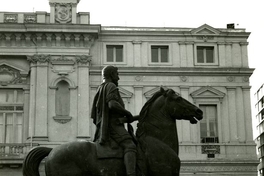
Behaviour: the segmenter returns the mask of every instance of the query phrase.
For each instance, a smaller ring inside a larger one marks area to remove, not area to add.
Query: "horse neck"
[[[155,138],[161,141],[169,146],[178,154],[178,139],[176,125],[176,121],[167,115],[164,108],[160,109],[156,109],[155,107],[151,108],[148,114],[143,123],[144,124],[138,125],[142,127],[143,127],[143,132],[146,136],[150,136]]]

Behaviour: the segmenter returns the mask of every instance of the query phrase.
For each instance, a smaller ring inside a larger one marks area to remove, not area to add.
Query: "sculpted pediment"
[[[119,87],[118,87],[120,95],[122,98],[131,98],[133,95],[133,93],[123,88]]]
[[[216,35],[220,34],[220,31],[206,24],[203,25],[197,28],[192,30],[191,32],[192,34],[205,35]]]
[[[13,84],[24,83],[26,79],[27,74],[28,76],[28,71],[22,69],[17,67],[4,62],[3,62],[1,63],[0,64],[0,84],[3,85]]]
[[[154,94],[160,90],[160,87],[155,87],[157,88],[154,88],[144,93],[144,96],[148,99],[154,95]],[[162,86],[166,91],[168,88],[164,86]]]
[[[208,86],[205,87],[203,87],[197,90],[190,94],[193,98],[194,100],[201,99],[208,99],[212,98],[219,99],[221,102],[225,95],[226,94],[212,87]]]

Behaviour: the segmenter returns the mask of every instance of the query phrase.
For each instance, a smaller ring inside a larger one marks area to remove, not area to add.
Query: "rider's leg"
[[[136,146],[131,139],[127,139],[123,141],[120,144],[121,148],[122,147],[124,151],[124,163],[126,167],[127,176],[136,176]]]

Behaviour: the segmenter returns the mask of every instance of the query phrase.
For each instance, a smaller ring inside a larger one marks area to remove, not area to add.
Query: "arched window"
[[[57,87],[55,101],[55,108],[56,116],[59,117],[68,117],[70,113],[70,96],[69,83],[65,81],[63,80],[57,83]]]

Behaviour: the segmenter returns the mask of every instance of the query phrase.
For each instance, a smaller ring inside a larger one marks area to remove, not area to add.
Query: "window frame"
[[[198,44],[194,44],[194,60],[195,66],[217,66],[219,65],[218,56],[217,48],[217,44],[210,44],[200,43],[196,43]],[[213,47],[213,63],[198,63],[197,48],[200,47]]]
[[[148,55],[149,53],[148,65],[151,66],[172,66],[172,57],[171,48],[172,48],[170,44],[149,44],[149,50]],[[159,62],[152,62],[152,47],[168,47],[168,61],[166,62],[161,62],[161,59],[159,59]]]
[[[104,54],[104,64],[109,64],[122,65],[126,64],[126,56],[125,58],[126,54],[125,55],[126,51],[126,48],[124,43],[104,43],[103,49],[104,51],[103,50]],[[107,61],[107,46],[120,46],[124,47],[122,49],[122,60],[123,58],[122,62],[116,62],[116,58],[115,57],[113,62],[111,62]]]
[[[198,107],[200,107],[200,105],[215,105],[216,107],[216,112],[217,110],[216,115],[217,125],[218,143],[211,143],[214,144],[218,144],[222,142],[223,141],[222,138],[222,131],[221,114],[221,102],[217,100],[213,101],[214,100],[208,100],[208,101],[204,99],[205,100],[197,100],[195,104]],[[199,124],[198,129],[198,137],[197,142],[203,144],[210,144],[208,143],[202,143],[201,140],[201,128]]]

